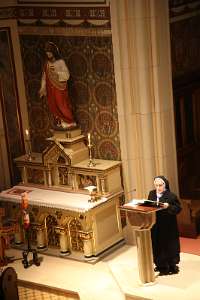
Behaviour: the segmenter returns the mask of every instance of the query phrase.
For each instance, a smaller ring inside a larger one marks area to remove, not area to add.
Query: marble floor
[[[7,250],[7,256],[14,256],[16,260],[8,265],[15,268],[19,279],[47,285],[72,291],[79,293],[80,300],[124,300],[139,299],[166,300],[170,299],[193,300],[200,300],[200,256],[185,253],[181,253],[181,257],[180,270],[179,274],[167,276],[158,276],[153,284],[142,285],[139,280],[137,264],[137,251],[136,246],[128,245],[124,245],[94,264],[65,259],[44,255],[39,255],[42,261],[39,267],[33,265],[25,270],[21,261],[21,251],[13,249]]]

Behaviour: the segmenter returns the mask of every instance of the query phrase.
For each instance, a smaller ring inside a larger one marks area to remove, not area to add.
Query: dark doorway
[[[175,118],[177,151],[178,171],[180,197],[184,199],[184,198],[195,199],[200,199],[200,71],[199,74],[193,74],[175,81],[173,85],[174,95]]]

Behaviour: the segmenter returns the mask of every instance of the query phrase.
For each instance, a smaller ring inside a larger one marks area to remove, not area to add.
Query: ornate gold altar
[[[22,183],[7,190],[0,193],[0,198],[6,209],[7,218],[14,223],[19,223],[18,217],[20,213],[20,204],[21,194],[26,191],[29,196],[29,213],[31,221],[31,242],[36,245],[38,249],[53,249],[52,254],[66,255],[79,254],[87,258],[93,256],[97,256],[105,250],[116,244],[123,239],[120,214],[118,207],[121,203],[120,199],[123,195],[121,180],[121,162],[117,161],[95,159],[95,163],[91,166],[88,165],[89,160],[88,149],[84,142],[84,137],[78,128],[74,130],[54,132],[53,137],[49,138],[50,144],[42,153],[31,153],[22,156],[15,159],[16,164],[21,171]],[[19,225],[19,230],[15,234],[15,243],[19,244],[23,243],[23,231]],[[96,188],[91,192],[89,187]]]

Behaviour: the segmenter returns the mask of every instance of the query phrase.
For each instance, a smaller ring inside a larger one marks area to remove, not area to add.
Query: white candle
[[[28,141],[29,139],[29,133],[28,129],[25,130],[26,138]]]
[[[88,144],[90,147],[91,143],[91,135],[92,134],[88,133]]]

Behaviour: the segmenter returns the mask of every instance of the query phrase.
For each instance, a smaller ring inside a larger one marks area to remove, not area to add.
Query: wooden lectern
[[[137,249],[138,258],[138,262],[139,276],[142,283],[149,283],[155,281],[155,276],[153,262],[152,244],[151,239],[151,229],[154,224],[156,220],[156,212],[164,207],[154,206],[155,205],[150,206],[144,202],[143,204],[132,204],[131,202],[119,207],[120,209],[125,211],[129,222],[135,232]]]

